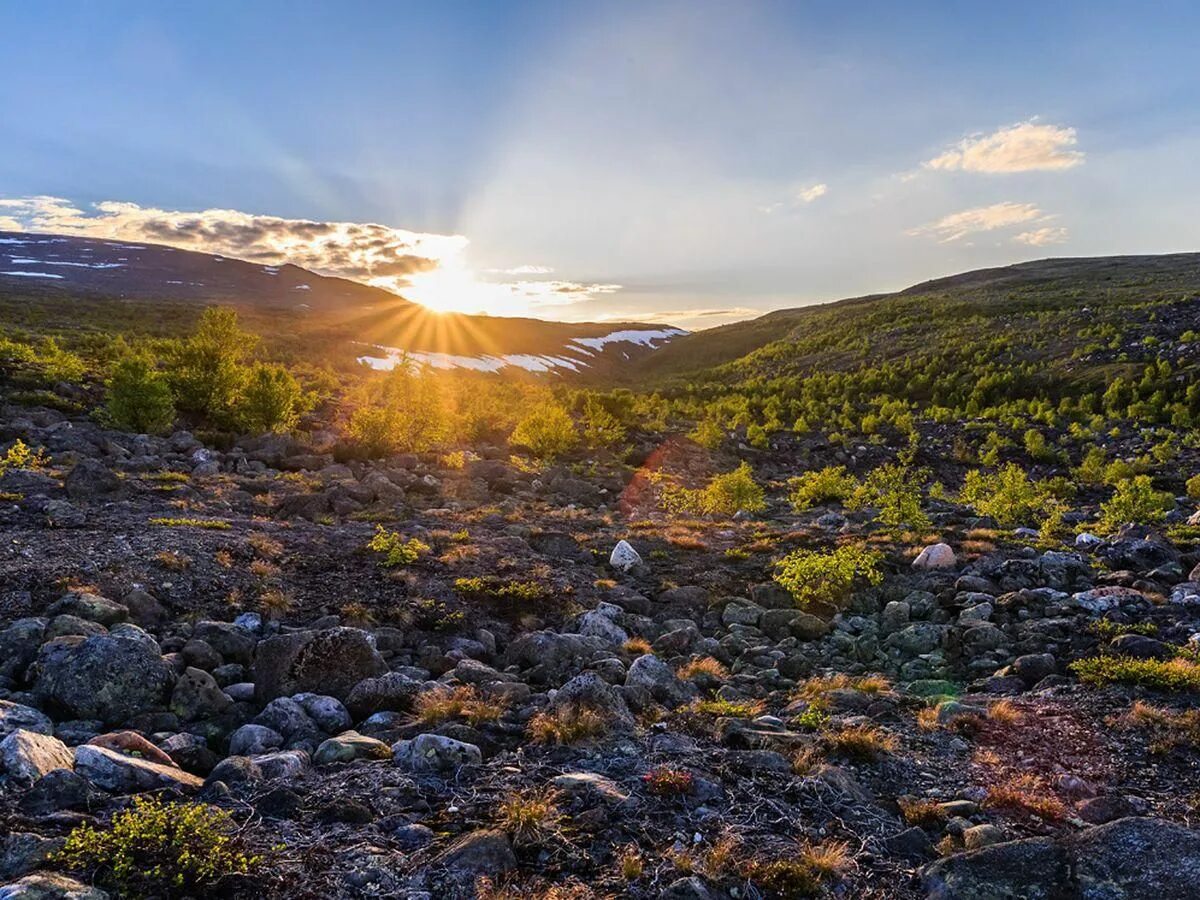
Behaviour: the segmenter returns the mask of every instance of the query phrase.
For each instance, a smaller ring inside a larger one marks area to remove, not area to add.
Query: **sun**
[[[482,280],[468,267],[452,264],[445,264],[433,270],[412,275],[407,286],[401,289],[403,296],[436,312],[445,313],[450,312],[512,316],[529,315],[529,303],[508,285]]]

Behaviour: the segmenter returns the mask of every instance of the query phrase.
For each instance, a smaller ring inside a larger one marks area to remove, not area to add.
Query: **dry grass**
[[[1004,726],[1012,726],[1020,724],[1023,719],[1023,714],[1019,708],[1012,700],[1003,699],[994,703],[988,708],[987,715],[988,721]]]
[[[1139,700],[1113,722],[1117,728],[1149,732],[1149,749],[1154,754],[1166,754],[1179,747],[1200,748],[1200,709],[1176,711]]]
[[[414,710],[417,721],[425,725],[435,725],[453,719],[461,719],[473,726],[494,722],[502,717],[507,707],[502,699],[484,697],[475,686],[463,686],[452,689],[441,688],[425,692],[416,698]]]
[[[277,540],[262,532],[254,532],[247,536],[247,543],[260,558],[272,560],[277,559],[284,553],[283,544]]]
[[[799,776],[807,776],[826,761],[824,755],[817,747],[805,747],[795,751],[790,760],[793,773]]]
[[[928,706],[919,710],[916,716],[916,723],[921,730],[929,732],[935,731],[939,728],[937,708]]]
[[[646,639],[639,637],[631,637],[624,642],[622,647],[623,651],[631,656],[640,656],[652,653],[652,648],[650,643]]]
[[[293,608],[294,603],[291,597],[281,590],[277,589],[270,589],[261,593],[258,600],[258,605],[261,612],[267,619],[280,619]]]
[[[933,801],[909,797],[899,797],[897,802],[904,820],[908,825],[927,827],[938,825],[944,822],[947,817],[946,813],[939,804]]]
[[[232,554],[228,551],[223,549],[214,552],[214,560],[216,564],[226,569],[232,568],[234,560]]]
[[[155,556],[156,561],[162,566],[170,571],[174,571],[178,572],[185,571],[191,566],[192,560],[187,556],[176,551],[172,551],[164,550],[157,553]]]
[[[990,788],[983,804],[985,808],[994,808],[1033,814],[1045,820],[1056,821],[1063,819],[1067,811],[1065,806],[1055,795],[1051,793],[1043,779],[1031,774],[1025,774],[1012,777],[1001,783]]]
[[[530,738],[534,743],[572,745],[595,739],[607,733],[610,727],[610,718],[601,711],[581,704],[572,704],[559,707],[552,711],[540,711],[529,720],[528,731]]]
[[[853,861],[848,842],[829,841],[818,844],[805,844],[800,847],[799,861],[813,871],[820,878],[828,880],[838,878],[851,868]]]
[[[273,563],[263,559],[254,559],[249,566],[249,572],[255,577],[261,580],[273,580],[279,577],[280,573],[279,567]]]
[[[635,845],[629,845],[618,853],[617,860],[618,869],[623,880],[628,881],[635,881],[643,875],[645,868],[645,859]]]
[[[834,673],[828,675],[814,676],[807,679],[797,688],[796,695],[799,699],[811,700],[818,699],[831,691],[848,689],[870,694],[883,693],[891,689],[891,683],[886,677],[876,674],[860,676],[851,676],[844,673]]]
[[[874,725],[864,724],[831,729],[823,734],[822,738],[830,753],[865,762],[872,762],[895,750],[899,746],[895,736]]]
[[[685,680],[691,680],[702,678],[723,681],[729,677],[730,673],[728,668],[718,660],[710,656],[706,656],[690,660],[682,665],[677,670],[678,677]]]
[[[515,793],[500,803],[497,811],[499,824],[509,835],[515,847],[538,844],[561,831],[564,818],[557,804],[557,795],[553,790],[543,790]]]

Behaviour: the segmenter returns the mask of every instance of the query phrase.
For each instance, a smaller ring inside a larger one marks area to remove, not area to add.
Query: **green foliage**
[[[551,399],[537,404],[519,421],[510,438],[510,443],[526,448],[539,459],[551,460],[575,448],[579,442],[579,436],[569,412]]]
[[[746,462],[742,462],[734,471],[714,476],[703,489],[689,489],[670,484],[665,485],[662,492],[663,504],[671,512],[678,514],[686,513],[729,518],[741,510],[752,514],[766,508],[765,494],[762,487],[755,482],[751,468]]]
[[[169,430],[174,422],[176,414],[174,400],[167,376],[158,370],[152,359],[147,354],[130,354],[116,363],[108,382],[107,412],[114,426],[125,431],[148,434],[162,434]]]
[[[531,604],[546,600],[550,595],[549,590],[537,582],[502,579],[496,576],[457,578],[454,583],[456,590],[465,596],[481,599]]]
[[[707,417],[698,421],[695,427],[687,436],[706,449],[715,450],[725,441],[725,431],[715,419]]]
[[[797,550],[783,558],[777,565],[774,580],[788,590],[801,608],[822,607],[845,608],[849,601],[855,582],[862,581],[873,585],[882,582],[881,555],[877,552],[860,546],[846,545],[827,553],[817,551]]]
[[[978,514],[992,518],[1004,528],[1034,521],[1048,511],[1051,497],[1045,486],[1030,479],[1025,471],[1014,463],[1007,463],[996,472],[990,473],[980,470],[973,470],[967,473],[960,496],[962,502],[973,507]]]
[[[182,528],[196,528],[206,530],[229,530],[233,527],[228,521],[217,519],[184,518],[176,517],[159,517],[150,519],[148,524],[161,527]]]
[[[237,312],[228,308],[210,307],[204,311],[193,335],[177,343],[171,368],[171,376],[178,406],[188,411],[203,414],[219,424],[230,424],[245,385],[248,373],[245,362],[258,343],[257,337],[239,328]]]
[[[1100,523],[1109,529],[1114,529],[1125,523],[1148,524],[1161,521],[1174,504],[1171,494],[1154,490],[1150,475],[1139,475],[1119,483],[1110,499],[1101,505]]]
[[[855,492],[848,505],[856,509],[870,507],[878,510],[877,519],[880,523],[893,530],[903,527],[914,529],[927,529],[931,524],[922,507],[922,493],[924,473],[898,463],[889,463],[872,470]]]
[[[152,797],[136,796],[131,807],[117,813],[106,830],[86,824],[78,826],[68,836],[63,847],[54,857],[56,862],[94,878],[97,883],[123,897],[185,898],[210,893],[230,876],[251,874],[260,866],[261,858],[248,852],[229,814],[221,810],[200,803],[166,803]]]
[[[389,372],[366,383],[359,392],[358,404],[351,415],[348,427],[349,435],[368,456],[375,457],[402,452],[421,452],[430,450],[446,439],[450,429],[447,407],[434,374],[426,368],[417,368],[402,362]]]
[[[294,428],[305,405],[304,393],[295,377],[283,366],[275,364],[257,363],[249,372],[237,408],[237,416],[241,426],[255,433],[270,432],[287,432]]]
[[[1113,683],[1135,684],[1160,690],[1200,692],[1200,665],[1183,658],[1175,658],[1167,660],[1133,658],[1122,656],[1098,656],[1075,661],[1069,667],[1083,682],[1101,685]]]
[[[416,537],[406,540],[398,533],[389,531],[382,526],[377,526],[375,534],[368,543],[368,549],[383,556],[382,565],[388,568],[408,566],[414,563],[422,556],[430,552],[430,546]]]
[[[20,470],[41,468],[47,462],[43,448],[34,451],[18,437],[0,458],[0,476],[9,470]]]
[[[1187,496],[1194,501],[1200,501],[1200,475],[1196,475],[1188,479],[1185,486]]]
[[[789,500],[797,512],[803,511],[815,506],[828,503],[838,503],[843,504],[851,500],[859,486],[858,481],[842,466],[832,466],[819,470],[809,471],[791,479],[789,483],[790,491]]]
[[[585,400],[583,412],[584,440],[591,447],[613,447],[622,443],[626,437],[626,429],[618,417],[608,410],[598,397],[590,395]]]

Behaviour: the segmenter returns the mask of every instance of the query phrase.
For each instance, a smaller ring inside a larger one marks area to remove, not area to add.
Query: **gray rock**
[[[439,866],[456,876],[473,879],[478,876],[499,874],[517,867],[517,860],[508,837],[502,830],[480,830],[468,834],[455,841],[436,861]]]
[[[658,657],[651,654],[645,654],[634,660],[630,666],[625,678],[625,686],[636,689],[642,688],[648,691],[655,700],[673,707],[684,704],[695,696],[696,692],[695,686],[680,680],[672,669]]]
[[[1085,830],[1074,837],[1072,844],[1074,871],[1080,896],[1086,900],[1107,900],[1111,898],[1127,898],[1131,900],[1160,900],[1195,897],[1200,881],[1200,831],[1156,818],[1124,818]]]
[[[181,720],[186,722],[218,715],[232,704],[231,699],[224,693],[211,674],[201,669],[188,667],[178,679],[170,700],[170,708]]]
[[[399,672],[389,672],[377,677],[366,678],[355,685],[346,699],[346,705],[354,718],[360,720],[380,711],[394,711],[398,712],[410,710],[415,698],[422,690],[422,683]]]
[[[127,620],[129,612],[125,606],[99,595],[88,592],[71,592],[60,598],[48,608],[46,615],[52,618],[59,615],[70,615],[109,626]]]
[[[292,699],[299,703],[320,729],[327,734],[336,735],[348,730],[352,723],[351,717],[345,705],[335,697],[308,693],[294,695]]]
[[[185,792],[198,789],[204,784],[201,779],[178,768],[125,755],[105,747],[86,744],[75,748],[75,770],[93,784],[112,793],[134,793],[165,788],[169,788]]]
[[[240,727],[230,736],[229,747],[229,755],[234,756],[254,756],[281,748],[284,742],[283,736],[272,728],[262,725],[250,723]]]
[[[194,626],[192,633],[193,639],[202,641],[217,651],[226,662],[234,662],[247,666],[252,662],[257,641],[254,634],[236,623],[213,621],[201,621]]]
[[[1070,865],[1067,853],[1053,840],[1046,838],[1034,838],[991,845],[981,849],[952,855],[927,867],[923,873],[923,883],[930,900],[1059,900],[1065,886],[1069,883]]]
[[[71,769],[73,765],[73,753],[63,742],[51,735],[22,730],[16,730],[0,741],[0,766],[10,779],[20,784],[30,785],[48,773],[60,769]]]
[[[609,562],[612,567],[623,572],[628,572],[644,563],[640,555],[626,540],[619,540],[610,554]]]
[[[391,748],[395,764],[409,771],[419,772],[423,771],[444,772],[454,771],[465,765],[478,765],[482,763],[482,752],[478,746],[436,734],[426,733],[409,740],[398,742]]]
[[[359,759],[389,759],[394,754],[387,744],[376,739],[364,736],[354,731],[347,731],[321,742],[313,756],[313,764],[320,765],[337,762],[348,762]]]
[[[372,636],[359,628],[337,627],[321,631],[305,631],[268,638],[259,645],[254,664],[254,676],[257,697],[262,703],[279,697],[309,692],[328,695],[344,701],[361,680],[386,673],[388,666],[377,651]]]
[[[47,620],[43,618],[23,618],[15,621],[7,627],[0,631],[0,678],[19,679],[35,658],[44,639]]]
[[[101,720],[106,723],[123,723],[137,714],[162,708],[175,680],[174,672],[153,647],[124,636],[100,635],[84,638],[63,638],[43,644],[34,665],[36,673],[34,692],[41,701],[62,708],[77,718]]]
[[[72,501],[88,500],[113,496],[121,492],[123,485],[121,479],[106,466],[97,460],[85,458],[75,465],[64,481],[64,487]]]
[[[0,900],[108,900],[109,896],[105,891],[95,888],[62,874],[40,872],[25,876],[18,881],[0,887]]]
[[[53,734],[53,724],[49,717],[34,708],[6,700],[0,700],[0,739],[20,729],[43,734]]]

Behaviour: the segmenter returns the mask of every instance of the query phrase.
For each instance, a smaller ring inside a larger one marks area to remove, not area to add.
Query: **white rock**
[[[625,540],[620,540],[616,545],[611,553],[609,562],[612,567],[624,572],[628,572],[636,566],[642,564],[642,558],[634,548]]]
[[[912,567],[918,569],[929,569],[952,568],[957,566],[956,556],[952,548],[947,543],[938,543],[925,547],[913,561]]]
[[[74,761],[72,751],[60,740],[50,735],[19,729],[0,741],[0,769],[17,783],[31,784],[51,771],[58,769],[72,769]]]
[[[1099,545],[1104,542],[1100,537],[1088,532],[1082,532],[1075,537],[1075,546],[1079,548],[1091,548]]]

